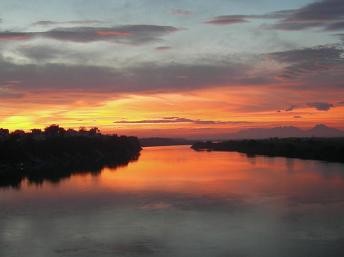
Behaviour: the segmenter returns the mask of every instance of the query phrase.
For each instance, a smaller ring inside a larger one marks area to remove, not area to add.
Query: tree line
[[[70,129],[65,129],[58,125],[54,124],[43,129],[32,129],[29,133],[21,130],[16,130],[10,133],[8,129],[0,129],[0,185],[19,185],[23,179],[27,179],[32,182],[40,183],[44,180],[58,181],[75,173],[84,172],[88,172],[99,173],[104,166],[116,167],[121,165],[125,165],[138,158],[141,148],[138,138],[129,136],[107,135],[102,135],[97,127],[87,129],[82,127],[78,130]]]
[[[318,160],[334,162],[344,162],[344,138],[271,138],[269,139],[262,139],[256,140],[252,139],[242,140],[231,140],[219,142],[213,142],[209,141],[203,142],[198,142],[192,145],[193,150],[222,151],[235,151],[245,153],[249,156],[262,155],[306,159]]]

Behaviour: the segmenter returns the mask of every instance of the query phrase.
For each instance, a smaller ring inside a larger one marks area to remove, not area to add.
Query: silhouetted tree
[[[59,127],[58,130],[58,135],[65,135],[66,131],[63,127]]]
[[[100,130],[96,127],[92,127],[94,128],[89,129],[88,133],[90,136],[94,136],[100,134]]]
[[[31,129],[31,133],[34,135],[42,134],[42,130],[40,129]]]
[[[78,131],[77,131],[74,129],[69,128],[68,130],[67,128],[66,135],[70,136],[74,136],[78,135]]]
[[[10,137],[19,138],[25,136],[25,131],[23,130],[17,130],[13,131],[10,135],[12,136]]]
[[[7,129],[0,128],[0,137],[5,137],[9,136],[9,130]]]
[[[95,127],[88,130],[84,127],[78,131],[71,129],[66,130],[58,125],[54,124],[44,129],[44,133],[39,129],[32,129],[30,133],[26,133],[22,130],[17,130],[11,133],[9,138],[3,137],[0,143],[0,182],[6,182],[19,183],[24,176],[30,180],[38,182],[44,179],[48,179],[56,181],[63,177],[69,176],[73,173],[79,170],[90,170],[95,173],[99,172],[104,165],[114,166],[127,164],[130,161],[136,159],[141,149],[140,143],[136,137],[101,135],[99,129]],[[3,128],[0,133],[6,134],[9,131]]]
[[[50,136],[57,136],[59,133],[59,129],[60,129],[59,125],[53,124],[49,126],[44,129],[44,131],[45,135]]]
[[[84,127],[80,127],[78,133],[81,135],[85,135],[83,136],[88,135],[88,130]]]

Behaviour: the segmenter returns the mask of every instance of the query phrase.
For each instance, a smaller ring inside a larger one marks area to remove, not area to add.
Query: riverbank
[[[140,153],[141,149],[140,143],[136,137],[131,137],[112,135],[103,135],[94,130],[73,131],[68,133],[62,128],[55,126],[55,130],[47,129],[43,132],[36,131],[29,133],[12,133],[1,137],[0,144],[0,185],[8,185],[15,186],[19,184],[23,179],[27,179],[32,182],[40,183],[44,180],[57,181],[73,174],[87,172],[98,173],[104,166],[115,167],[125,165],[132,161],[137,159]]]
[[[328,161],[329,162],[339,162],[344,163],[344,138],[270,138],[272,139],[246,140],[232,140],[217,142],[198,142],[192,145],[191,148],[198,151],[235,151],[245,153],[250,156],[259,155],[264,155],[274,157],[283,157],[304,159]]]
[[[139,140],[142,147],[166,146],[183,145],[191,145],[195,143],[196,141],[197,140],[192,140],[181,138],[164,138],[156,137],[153,137],[149,138],[140,138]]]

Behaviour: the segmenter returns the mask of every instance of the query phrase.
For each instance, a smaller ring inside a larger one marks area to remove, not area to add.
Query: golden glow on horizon
[[[287,106],[279,106],[278,102],[283,102],[281,98],[274,95],[274,91],[269,88],[264,90],[248,88],[246,89],[234,87],[230,89],[218,88],[199,90],[186,93],[173,93],[142,95],[123,95],[112,98],[100,100],[102,96],[90,94],[65,103],[57,103],[53,104],[45,103],[37,104],[23,101],[19,102],[8,100],[4,107],[0,122],[0,126],[11,130],[20,129],[28,130],[35,127],[40,128],[56,123],[64,127],[77,128],[81,126],[89,127],[98,126],[104,133],[137,134],[144,136],[149,136],[151,132],[164,131],[173,135],[182,135],[193,129],[204,129],[203,134],[207,128],[217,129],[221,131],[232,131],[248,127],[258,127],[287,126],[292,125],[302,127],[310,127],[317,123],[321,123],[340,128],[344,128],[344,106],[337,106],[327,111],[319,111],[306,106],[302,106],[291,111],[283,111]],[[113,123],[117,121],[160,120],[165,117],[176,117],[206,121],[219,121],[219,124],[185,122],[167,123]],[[296,100],[302,99],[302,96],[295,96]],[[282,111],[278,113],[278,105]]]

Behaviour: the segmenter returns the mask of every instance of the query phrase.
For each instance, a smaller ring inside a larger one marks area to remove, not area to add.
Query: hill
[[[292,126],[279,127],[269,128],[252,128],[243,130],[233,133],[225,135],[227,139],[257,139],[272,138],[276,137],[278,138],[299,137],[344,137],[344,131],[335,128],[331,128],[323,124],[319,124],[310,129],[305,130]]]

